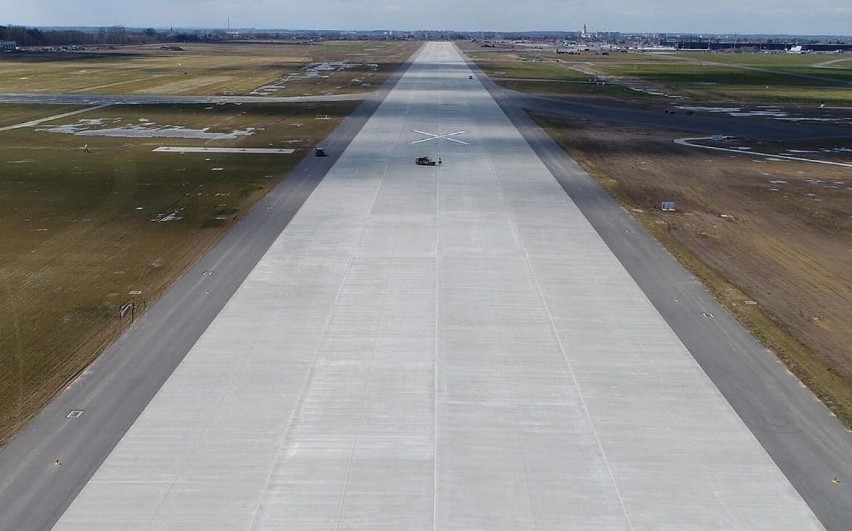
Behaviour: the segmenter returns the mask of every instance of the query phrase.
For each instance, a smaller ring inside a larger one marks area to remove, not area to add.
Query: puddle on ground
[[[181,209],[169,212],[156,215],[154,218],[150,219],[151,222],[165,222],[180,221],[184,219],[181,210]]]
[[[627,86],[628,89],[633,91],[650,95],[655,96],[678,99],[676,98],[682,98],[682,96],[678,96],[672,95],[656,90],[639,87],[631,86]]]
[[[332,73],[358,66],[365,66],[371,71],[377,71],[379,67],[374,63],[325,62],[320,63],[312,63],[302,68],[302,70],[296,73],[289,74],[274,82],[257,88],[250,93],[252,95],[267,95],[275,93],[285,88],[287,82],[311,79],[328,79]]]
[[[184,138],[208,140],[230,140],[254,134],[254,128],[236,129],[229,132],[212,132],[210,128],[196,129],[170,125],[160,126],[146,118],[139,118],[138,123],[133,125],[113,126],[121,121],[121,117],[110,120],[106,119],[81,119],[72,124],[68,124],[36,129],[38,131],[85,136],[110,137],[149,138],[161,137],[170,138]],[[114,127],[100,127],[108,124]]]
[[[761,107],[749,109],[740,107],[726,107],[694,106],[680,105],[676,107],[682,110],[700,112],[726,114],[733,117],[766,117],[784,121],[801,122],[816,122],[839,123],[852,124],[852,119],[831,117],[818,117],[792,116],[785,110],[775,107]]]
[[[99,126],[105,124],[105,119],[98,118],[100,119],[79,119],[78,122],[81,126]]]

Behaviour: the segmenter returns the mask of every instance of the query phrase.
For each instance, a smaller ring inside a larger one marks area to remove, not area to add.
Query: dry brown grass
[[[347,62],[355,66],[320,77],[290,81],[270,95],[281,96],[351,93],[372,90],[380,84],[421,45],[415,42],[328,42],[314,45],[230,44],[182,44],[182,52],[164,51],[157,45],[126,47],[90,53],[66,54],[0,55],[0,92],[112,94],[161,94],[216,95],[247,94],[258,88],[304,71],[306,64],[323,62]],[[369,63],[378,65],[376,69],[368,68]]]
[[[123,331],[116,314],[121,304],[134,299],[141,307],[151,303],[224,234],[227,229],[358,105],[354,102],[324,104],[192,106],[115,106],[52,122],[49,126],[99,118],[114,128],[148,119],[158,124],[224,132],[255,127],[252,136],[213,142],[181,138],[130,138],[84,137],[40,131],[44,126],[0,132],[0,368],[0,446],[6,441]],[[0,92],[38,92],[190,94],[244,94],[294,73],[302,72],[309,63],[346,62],[356,66],[321,77],[287,82],[273,96],[332,94],[374,90],[421,45],[414,42],[331,42],[308,46],[241,44],[184,45],[181,52],[166,51],[157,46],[124,47],[85,54],[16,54],[0,56]],[[152,153],[154,146],[295,147],[295,155],[174,154]],[[70,106],[0,105],[0,127],[74,110]],[[151,218],[177,211],[183,219],[167,223],[152,223]]]
[[[0,132],[0,368],[0,445],[15,433],[121,332],[125,324],[116,317],[120,305],[134,299],[141,307],[151,303],[186,270],[238,219],[353,109],[357,102],[323,104],[192,106],[147,106],[109,107],[50,123],[75,123],[79,118],[138,123],[141,117],[161,125],[170,124],[221,132],[256,127],[255,135],[217,142],[177,138],[126,138],[82,137],[28,129]],[[297,148],[295,155],[191,154],[151,153],[159,145],[185,146],[200,145]],[[150,221],[159,215],[177,211],[184,219],[167,223]],[[31,119],[43,113],[16,109],[17,118]],[[316,115],[328,115],[330,119],[317,120]],[[85,142],[91,152],[80,149]]]

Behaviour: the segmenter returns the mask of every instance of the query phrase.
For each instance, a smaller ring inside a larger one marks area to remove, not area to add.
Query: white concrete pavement
[[[430,43],[56,525],[58,529],[134,528],[311,529],[533,529],[820,529],[819,522],[477,79],[468,80],[469,70],[450,43]],[[441,167],[415,167],[414,156],[441,157]]]

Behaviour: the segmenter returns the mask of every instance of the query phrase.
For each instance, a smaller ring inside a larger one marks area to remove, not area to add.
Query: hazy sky
[[[591,31],[743,33],[852,34],[852,0],[433,0],[60,0],[0,0],[0,24],[83,26],[123,25],[137,27],[225,27],[229,16],[233,27],[308,29],[440,29],[509,31],[516,30],[580,30],[585,23]]]

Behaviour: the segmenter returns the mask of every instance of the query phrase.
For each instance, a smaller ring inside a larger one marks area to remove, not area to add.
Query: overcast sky
[[[852,0],[491,0],[128,0],[0,0],[0,24],[51,26],[96,26],[119,25],[134,27],[225,27],[229,16],[232,28],[339,29],[346,30],[385,29],[511,30],[581,30],[584,23],[593,31],[728,33],[852,34]]]

